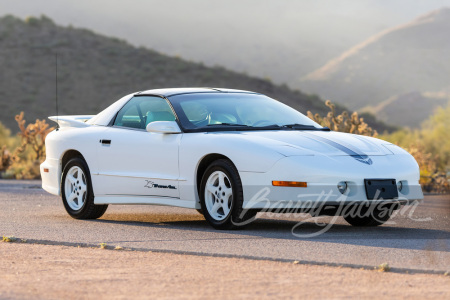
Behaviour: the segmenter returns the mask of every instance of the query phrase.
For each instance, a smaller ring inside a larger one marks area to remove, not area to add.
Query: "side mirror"
[[[175,121],[157,121],[149,123],[146,127],[146,131],[151,132],[169,134],[174,134],[181,133],[181,131],[178,125]]]

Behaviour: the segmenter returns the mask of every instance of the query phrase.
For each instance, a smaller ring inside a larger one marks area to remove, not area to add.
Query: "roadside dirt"
[[[403,274],[343,268],[229,258],[223,258],[117,250],[107,250],[101,249],[0,242],[0,299],[175,299],[243,299],[348,298],[379,298],[390,297],[414,299],[450,299],[450,276],[415,274]]]

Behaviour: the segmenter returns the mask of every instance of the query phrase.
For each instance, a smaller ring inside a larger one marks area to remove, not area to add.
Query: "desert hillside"
[[[13,116],[23,110],[28,121],[55,114],[55,53],[58,52],[58,90],[60,114],[92,114],[98,112],[120,97],[131,92],[155,88],[195,86],[224,87],[250,90],[260,92],[271,96],[306,113],[307,110],[324,114],[328,109],[320,98],[274,84],[269,81],[252,77],[218,67],[207,67],[201,64],[189,62],[178,57],[170,57],[146,48],[132,46],[123,40],[102,36],[88,30],[59,26],[47,17],[21,19],[11,16],[0,17],[0,90],[0,121],[15,132],[17,127]],[[371,125],[380,130],[386,129],[383,125],[373,121]]]
[[[450,8],[444,8],[418,18],[407,24],[380,33],[355,46],[329,62],[319,69],[311,73],[299,81],[299,86],[306,91],[315,93],[343,104],[353,109],[360,109],[369,105],[376,106],[380,103],[389,99],[395,98],[404,100],[406,105],[415,99],[408,99],[407,95],[415,96],[413,92],[426,93],[447,93],[447,99],[450,86],[450,19]],[[407,113],[415,114],[413,110]]]
[[[398,126],[404,126],[415,129],[420,127],[422,123],[432,115],[434,115],[438,107],[445,107],[449,100],[448,94],[443,92],[439,93],[428,93],[412,92],[392,97],[374,107],[368,107],[363,110],[365,111],[369,111],[375,114],[379,120]]]

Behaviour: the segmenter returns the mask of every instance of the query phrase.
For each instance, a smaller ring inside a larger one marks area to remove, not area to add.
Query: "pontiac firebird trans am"
[[[40,167],[43,189],[52,194],[61,195],[64,206],[69,215],[77,219],[93,219],[101,217],[109,204],[157,204],[197,209],[215,229],[230,229],[245,225],[255,218],[257,211],[294,212],[307,212],[313,215],[341,215],[353,226],[374,226],[382,224],[389,219],[393,210],[423,197],[419,181],[419,168],[413,157],[402,149],[388,142],[365,136],[335,132],[319,125],[301,113],[262,94],[239,90],[208,88],[178,88],[141,91],[125,96],[95,116],[62,116],[49,118],[60,126],[46,137],[46,159]]]

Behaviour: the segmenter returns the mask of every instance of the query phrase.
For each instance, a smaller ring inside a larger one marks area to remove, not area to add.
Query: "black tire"
[[[200,192],[199,196],[203,214],[207,222],[214,228],[222,230],[242,228],[253,220],[257,212],[256,210],[243,210],[243,192],[241,180],[238,171],[232,162],[226,159],[219,159],[210,164],[203,175],[200,187]],[[225,174],[228,183],[227,187],[232,189],[232,194],[229,199],[224,199],[224,201],[229,201],[229,213],[225,214],[224,209],[221,210],[224,212],[222,219],[214,218],[208,209],[206,201],[219,201],[220,194],[209,199],[205,195],[206,184],[217,172],[221,172]]]
[[[203,215],[203,213],[202,209],[196,209],[196,210],[199,214]]]
[[[107,209],[108,205],[94,205],[94,195],[92,187],[92,183],[88,166],[84,160],[78,156],[70,160],[64,167],[61,183],[61,193],[64,206],[68,214],[75,219],[96,219],[101,217]],[[83,172],[80,174],[76,173],[79,177],[77,182],[71,183],[69,184],[73,186],[68,186],[67,177],[70,172],[74,172],[78,168]],[[66,190],[70,190],[74,193],[78,192],[77,201],[68,199],[71,195],[66,195]],[[81,191],[80,180],[85,188]],[[80,204],[79,208],[73,207]]]
[[[357,227],[373,227],[378,226],[383,224],[389,220],[394,210],[399,208],[399,206],[391,204],[387,205],[380,204],[376,206],[356,206],[352,209],[346,212],[343,216],[346,221],[351,225]]]

